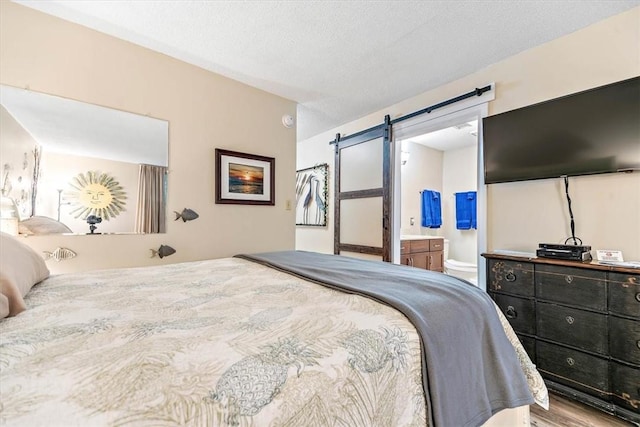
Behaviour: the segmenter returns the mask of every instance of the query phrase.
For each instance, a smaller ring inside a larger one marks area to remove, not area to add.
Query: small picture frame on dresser
[[[597,261],[602,262],[602,261],[613,262],[622,262],[624,261],[622,252],[618,250],[597,250],[596,253]]]

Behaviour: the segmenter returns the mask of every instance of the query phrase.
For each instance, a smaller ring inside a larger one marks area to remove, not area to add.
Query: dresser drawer
[[[577,268],[549,265],[537,265],[535,273],[536,291],[537,298],[545,300],[579,306],[601,311],[606,311],[606,272]]]
[[[609,400],[609,363],[604,359],[577,351],[541,341],[536,343],[537,361],[537,366],[543,376],[555,381],[596,396],[604,400]]]
[[[640,369],[636,369],[613,362],[611,364],[613,402],[635,413],[640,413]]]
[[[493,293],[492,297],[515,331],[527,334],[535,334],[535,302],[532,300]]]
[[[618,318],[612,315],[609,319],[610,339],[609,349],[611,357],[620,360],[638,365],[640,365],[640,320],[633,320]]]
[[[533,264],[524,262],[496,260],[489,260],[488,280],[489,284],[489,289],[495,291],[500,291],[523,296],[534,296],[534,274]]]
[[[400,248],[401,254],[406,254],[418,252],[428,252],[430,249],[430,239],[418,239],[414,240],[401,240],[400,244]]]
[[[429,242],[429,250],[432,251],[443,251],[444,249],[444,239],[430,239]]]
[[[607,319],[606,315],[579,310],[537,301],[536,307],[537,329],[537,336],[601,354],[607,354],[608,340]]]
[[[640,275],[616,273],[609,273],[609,311],[613,313],[640,318]]]
[[[536,342],[534,338],[529,337],[517,334],[516,334],[528,355],[531,360],[535,365],[536,361],[536,354],[535,350]]]
[[[429,243],[429,239],[421,239],[419,240],[411,240],[410,243],[411,252],[428,252],[429,250],[430,245]]]

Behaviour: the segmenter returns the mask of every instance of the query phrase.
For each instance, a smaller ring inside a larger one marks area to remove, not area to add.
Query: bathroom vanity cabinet
[[[401,241],[401,264],[434,271],[443,272],[444,256],[444,239],[439,237],[420,236],[409,238],[403,238]]]
[[[515,330],[527,352],[540,371],[549,389],[640,425],[640,270],[603,265],[595,262],[587,263],[539,258],[529,258],[492,254],[482,254],[487,260],[487,290]]]

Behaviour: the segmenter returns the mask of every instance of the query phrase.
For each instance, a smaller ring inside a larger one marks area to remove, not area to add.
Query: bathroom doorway
[[[445,272],[468,280],[482,288],[486,288],[483,278],[486,270],[479,254],[486,250],[486,204],[481,153],[481,118],[486,115],[486,105],[481,105],[435,118],[426,118],[394,130],[394,153],[396,157],[394,175],[394,229],[392,235],[399,248],[401,239],[419,236],[433,236],[443,238],[445,243]],[[437,191],[440,195],[441,224],[422,224],[423,190]],[[463,211],[456,208],[456,193],[475,198],[476,217],[473,226],[464,221]],[[394,249],[394,262],[399,263],[400,259]]]
[[[477,193],[477,119],[442,129],[400,140],[401,148],[401,227],[400,236],[436,236],[444,238],[444,265],[446,273],[459,276],[477,283],[477,225],[465,216],[469,210],[456,209],[456,193],[461,193],[464,199],[469,199],[465,194],[474,197]],[[423,198],[428,196],[422,191],[436,191],[440,196],[436,201],[441,215],[437,222],[429,221],[425,222],[422,214]],[[471,201],[475,205],[475,197]]]

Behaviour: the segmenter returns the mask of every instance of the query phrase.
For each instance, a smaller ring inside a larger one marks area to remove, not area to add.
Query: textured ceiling
[[[282,0],[274,1],[139,0],[63,1],[17,1],[17,2],[135,43],[298,102],[297,140],[304,139],[476,71],[517,53],[572,32],[640,4],[640,0],[527,0],[373,1],[338,1]]]

